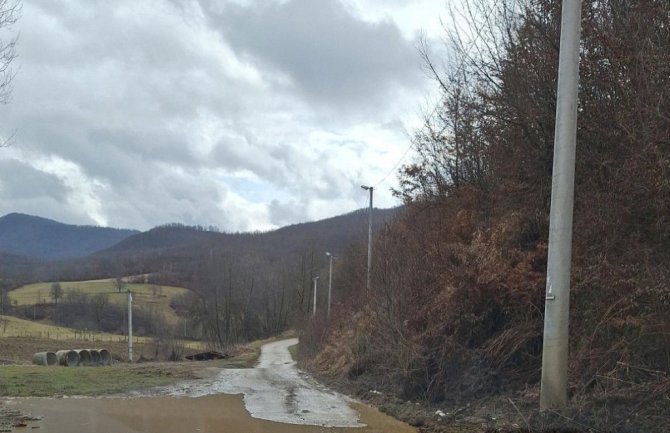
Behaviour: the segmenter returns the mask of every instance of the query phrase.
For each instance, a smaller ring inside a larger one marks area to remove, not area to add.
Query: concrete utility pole
[[[369,216],[368,239],[368,253],[367,260],[368,258],[367,269],[367,283],[366,287],[369,292],[371,284],[371,279],[372,241],[372,223],[373,201],[373,193],[374,187],[370,186],[361,185],[361,188],[369,191]]]
[[[327,315],[328,319],[330,317],[331,305],[331,301],[332,279],[332,272],[333,256],[330,252],[326,252],[326,254],[329,258],[329,272],[328,293],[328,298]]]
[[[543,350],[540,405],[541,409],[562,408],[567,405],[567,377],[569,310],[572,234],[574,195],[575,156],[577,125],[577,111],[580,51],[581,0],[563,0],[562,9],[557,101],[550,219]]]
[[[314,276],[314,286],[313,290],[314,294],[313,299],[313,317],[316,317],[316,312],[317,292],[317,282],[319,278],[317,275],[315,278]]]
[[[129,362],[133,362],[133,345],[132,338],[133,340],[132,331],[132,293],[129,289],[127,293],[128,295],[128,356]]]

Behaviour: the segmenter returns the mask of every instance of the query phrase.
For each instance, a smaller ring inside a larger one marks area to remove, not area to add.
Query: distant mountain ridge
[[[96,251],[108,248],[128,237],[140,232],[135,230],[88,226],[71,225],[40,217],[18,213],[10,213],[0,218],[0,252],[50,261],[76,258],[86,256]]]
[[[219,238],[227,236],[221,233],[201,229],[190,226],[178,224],[168,224],[156,227],[144,232],[136,233],[107,248],[100,251],[96,251],[96,255],[108,255],[118,253],[130,253],[184,247],[208,241],[214,238]]]
[[[265,232],[224,233],[197,226],[170,224],[159,226],[145,232],[97,227],[68,225],[44,218],[20,214],[9,214],[0,218],[0,278],[18,278],[23,281],[47,281],[54,280],[73,281],[152,273],[168,275],[175,280],[161,282],[180,285],[193,278],[193,272],[203,260],[222,254],[230,257],[253,256],[269,269],[276,264],[292,260],[324,260],[326,250],[337,256],[345,252],[352,244],[367,244],[368,208],[317,221],[300,223]],[[373,209],[373,231],[378,231],[404,208],[400,207],[388,209]]]
[[[355,245],[362,246],[364,252],[368,237],[368,209],[360,209],[349,213],[317,221],[300,223],[265,232],[229,233],[208,230],[202,227],[171,224],[160,226],[128,237],[116,244],[86,256],[62,262],[52,262],[35,270],[34,279],[72,281],[114,277],[121,275],[141,275],[150,274],[158,284],[187,286],[196,280],[203,267],[214,258],[226,257],[225,261],[253,263],[257,273],[283,272],[292,267],[299,266],[315,269],[327,261],[325,253],[329,252],[336,256],[342,255]],[[389,209],[373,209],[373,232],[377,232],[404,210],[403,206]]]
[[[307,243],[315,243],[339,252],[356,237],[367,241],[368,209],[361,209],[349,213],[321,220],[290,225],[265,232],[225,233],[205,230],[205,229],[177,224],[170,224],[156,227],[148,231],[135,234],[106,249],[93,253],[94,257],[116,256],[130,254],[173,251],[179,249],[209,248],[223,245],[227,250],[244,249],[251,247],[272,247],[285,254],[303,247]],[[373,229],[377,229],[398,212],[400,208],[382,209],[374,208],[373,213]]]

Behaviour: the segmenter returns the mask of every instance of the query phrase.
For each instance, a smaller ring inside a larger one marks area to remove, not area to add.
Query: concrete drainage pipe
[[[71,367],[76,367],[79,363],[79,356],[76,351],[70,350],[60,350],[56,352],[58,360],[59,365]]]
[[[88,349],[90,353],[91,357],[91,363],[96,366],[101,364],[101,358],[99,350],[95,349]]]
[[[106,349],[97,349],[99,353],[100,357],[100,364],[103,365],[111,365],[112,361],[111,353]]]
[[[92,360],[93,361],[91,352],[87,349],[75,349],[74,351],[78,354],[79,358],[79,364],[88,366],[92,364]]]
[[[55,352],[39,352],[34,354],[32,360],[34,364],[48,366],[58,365],[58,358]]]

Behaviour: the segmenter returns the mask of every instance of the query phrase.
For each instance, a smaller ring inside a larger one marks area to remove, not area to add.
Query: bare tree
[[[50,295],[53,300],[55,304],[58,304],[58,299],[60,299],[63,295],[63,290],[61,284],[58,282],[53,282],[50,288]]]
[[[125,283],[122,277],[116,277],[114,281],[114,285],[119,293],[121,293],[125,287]]]
[[[0,39],[0,103],[5,104],[9,102],[12,90],[12,82],[16,72],[12,68],[12,63],[17,56],[16,51],[16,44],[19,36],[14,36],[7,40]],[[0,29],[8,30],[15,24],[19,17],[22,6],[22,0],[0,0]],[[11,144],[13,136],[0,138],[0,147],[5,147]]]
[[[102,331],[102,325],[105,313],[109,307],[109,302],[108,295],[104,293],[99,293],[94,296],[91,300],[91,304],[93,312],[96,322],[98,331]]]

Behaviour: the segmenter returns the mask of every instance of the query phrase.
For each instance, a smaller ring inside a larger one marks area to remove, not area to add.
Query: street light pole
[[[361,188],[369,191],[369,199],[368,238],[367,273],[367,282],[366,287],[368,291],[370,290],[371,282],[372,241],[372,223],[373,201],[373,193],[374,187],[370,186],[361,185]]]
[[[326,252],[326,254],[329,258],[329,273],[328,294],[328,298],[327,315],[328,319],[330,317],[331,305],[331,300],[332,278],[332,270],[333,256],[330,252]]]
[[[571,264],[572,230],[574,198],[575,152],[576,145],[578,89],[579,74],[581,9],[581,0],[563,0],[562,4],[561,35],[559,61],[556,118],[548,253],[542,368],[540,404],[541,410],[566,407],[567,403],[567,379],[569,308]]]
[[[317,275],[313,280],[314,280],[314,287],[313,292],[314,290],[313,303],[313,317],[316,317],[316,312],[317,292],[317,282],[319,278]]]
[[[128,356],[129,362],[133,362],[133,345],[132,338],[133,340],[132,329],[132,303],[133,299],[132,297],[132,293],[129,289],[127,293],[128,297]]]

